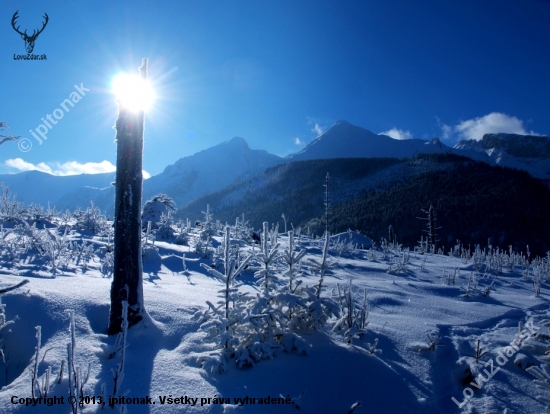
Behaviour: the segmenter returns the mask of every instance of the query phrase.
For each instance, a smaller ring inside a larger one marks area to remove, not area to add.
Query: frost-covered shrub
[[[87,269],[88,263],[93,260],[96,254],[96,250],[92,244],[88,244],[85,240],[82,240],[77,252],[76,261],[77,266],[81,265],[84,273]]]
[[[473,272],[472,271],[469,277],[468,281],[469,282],[460,288],[465,292],[465,297],[470,297],[475,294],[478,284],[478,275]]]
[[[223,256],[224,274],[202,263],[201,266],[225,285],[219,292],[217,305],[207,301],[208,309],[204,312],[198,312],[195,316],[204,322],[200,328],[208,333],[207,339],[216,340],[221,348],[221,353],[215,357],[211,355],[202,359],[203,367],[207,370],[224,372],[226,368],[227,358],[231,358],[240,344],[238,333],[239,325],[246,316],[246,305],[248,298],[246,294],[239,295],[235,279],[243,270],[250,258],[248,255],[237,268],[235,262],[230,255],[230,229],[226,226],[223,245]]]
[[[242,217],[237,217],[235,221],[235,225],[233,229],[233,231],[235,238],[244,240],[248,238],[252,231],[248,220],[245,220],[245,216],[243,212],[241,216]]]
[[[242,316],[238,311],[238,305],[242,304],[243,300],[239,297],[235,279],[244,269],[250,258],[248,255],[237,268],[235,265],[235,261],[230,254],[230,231],[228,226],[226,229],[223,245],[223,262],[224,272],[223,274],[215,269],[210,267],[201,262],[201,267],[224,283],[225,287],[218,292],[220,299],[217,303],[221,306],[217,308],[209,304],[211,310],[215,313],[218,318],[215,322],[211,321],[210,326],[214,327],[217,334],[222,334],[222,340],[221,345],[225,348],[229,348],[231,340],[229,331],[232,331],[232,326],[238,322]],[[209,329],[209,326],[203,327],[203,329]],[[223,325],[223,329],[219,328]]]
[[[163,239],[170,239],[174,238],[175,233],[173,227],[172,228],[173,222],[171,211],[166,212],[168,213],[163,213],[158,223],[157,236]]]
[[[17,202],[15,195],[11,196],[9,188],[2,183],[0,183],[1,192],[0,197],[0,215],[4,218],[10,221],[19,219],[20,220],[24,219],[27,213],[27,210],[23,203]]]
[[[534,366],[529,367],[525,370],[538,379],[533,381],[535,384],[537,389],[546,390],[547,392],[550,391],[550,368],[548,364],[542,364],[540,367]],[[548,407],[547,408],[548,410],[550,407],[550,399],[546,396],[541,395],[537,395],[536,398]]]
[[[146,228],[149,221],[152,223],[152,229],[157,229],[160,222],[162,218],[162,215],[166,215],[170,212],[174,211],[176,208],[175,202],[169,197],[165,194],[158,194],[144,204],[142,214],[142,228]]]
[[[113,275],[114,257],[114,253],[112,252],[106,252],[105,255],[102,260],[101,263],[100,271],[103,276],[108,278],[112,276]]]
[[[210,237],[208,237],[204,240],[199,235],[193,238],[191,244],[191,250],[196,254],[204,258],[210,258],[213,254],[212,246]]]
[[[260,266],[255,273],[254,277],[260,280],[260,285],[263,289],[265,294],[269,294],[270,291],[275,288],[275,283],[277,282],[278,278],[272,268],[275,261],[279,258],[278,253],[279,243],[273,243],[274,239],[272,237],[272,247],[269,249],[268,236],[269,232],[268,227],[268,222],[263,222],[263,229],[261,241],[260,252],[254,255],[254,259]],[[274,232],[270,233],[274,236]]]
[[[217,234],[217,227],[218,229],[217,223],[213,221],[213,216],[210,211],[210,207],[208,204],[206,210],[202,212],[205,216],[203,221],[196,224],[200,227],[199,234],[201,240],[205,241]]]
[[[329,272],[334,264],[328,261],[329,234],[326,235],[323,246],[321,260],[314,259],[310,260],[310,267],[315,273],[319,275],[319,283],[312,288],[305,290],[309,300],[308,307],[308,326],[314,329],[321,329],[326,323],[331,316],[339,317],[340,315],[338,304],[330,298],[322,297],[321,294],[325,288],[324,281],[325,273]]]
[[[288,292],[293,294],[297,293],[303,281],[300,279],[301,273],[298,267],[299,263],[306,254],[306,250],[297,250],[295,245],[294,236],[294,231],[288,232],[289,243],[288,248],[283,251],[282,258],[288,268],[283,274],[284,279],[288,280]]]
[[[4,368],[4,377],[6,385],[8,381],[9,367],[11,361],[10,358],[10,353],[6,347],[6,343],[7,339],[11,333],[11,329],[6,329],[18,319],[17,316],[12,320],[6,320],[5,309],[6,305],[2,303],[0,296],[0,359]]]
[[[178,245],[187,245],[188,243],[188,225],[185,224],[180,220],[177,225],[176,230],[174,236],[174,243]],[[186,221],[189,222],[189,220]]]
[[[372,247],[373,243],[371,239],[359,233],[359,232],[348,229],[348,231],[343,233],[337,234],[330,237],[329,251],[336,253],[338,256],[354,254],[358,249],[367,249]],[[397,250],[399,245],[394,242],[389,244],[384,241],[384,243],[390,248]]]
[[[366,329],[368,324],[367,320],[369,311],[368,306],[366,289],[364,289],[363,294],[360,300],[350,278],[347,286],[341,286],[337,283],[338,299],[340,306],[341,314],[341,318],[334,326],[333,331],[345,329],[344,335],[349,343],[351,343],[352,338],[356,336],[360,338],[366,333]],[[374,345],[373,352],[376,347],[376,342]]]
[[[289,232],[289,247],[281,255],[273,233],[269,231],[268,223],[264,222],[261,237],[261,250],[251,259],[257,264],[253,269],[260,288],[255,297],[240,293],[235,278],[243,269],[250,258],[240,259],[240,264],[236,266],[237,255],[232,254],[229,241],[230,231],[227,226],[222,250],[225,273],[224,274],[201,263],[202,267],[226,284],[225,288],[219,291],[221,300],[215,305],[207,301],[208,309],[195,315],[203,322],[201,329],[207,331],[209,340],[215,340],[221,349],[217,352],[202,356],[198,359],[206,370],[223,372],[227,367],[228,362],[232,360],[240,367],[251,366],[264,359],[272,359],[278,351],[307,353],[311,346],[301,337],[301,333],[317,329],[323,326],[328,318],[340,314],[337,303],[331,299],[321,297],[322,285],[322,277],[327,267],[326,255],[329,243],[325,243],[323,259],[314,267],[321,276],[319,284],[315,286],[304,286],[300,277],[298,262],[305,256],[305,251],[296,249],[293,238],[293,232]],[[281,266],[287,267],[281,274]],[[269,234],[273,239],[270,247]]]
[[[93,202],[91,202],[91,206],[84,211],[83,211],[78,208],[73,214],[73,218],[76,219],[76,226],[81,229],[90,230],[95,234],[101,233],[105,228],[105,227],[109,225],[105,216],[103,215],[98,207],[94,206]]]

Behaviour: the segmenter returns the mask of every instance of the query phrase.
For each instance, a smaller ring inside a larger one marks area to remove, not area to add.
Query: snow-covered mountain
[[[384,135],[378,135],[366,129],[352,125],[346,121],[340,120],[296,154],[289,155],[285,159],[289,161],[294,161],[316,159],[349,158],[368,158],[383,157],[398,158],[411,157],[419,153],[428,153],[449,152],[453,150],[438,139],[428,141],[417,139],[397,140]]]
[[[143,190],[143,203],[157,194],[165,193],[175,201],[177,206],[181,206],[196,198],[219,190],[238,180],[258,173],[273,165],[284,162],[282,158],[262,150],[252,150],[244,139],[236,137],[190,156],[179,159],[176,163],[165,168],[163,172],[144,181]],[[47,206],[48,202],[59,210],[82,208],[89,207],[91,201],[110,216],[114,213],[114,187],[109,184],[115,180],[115,173],[90,175],[58,176],[36,171],[23,172],[25,173],[0,175],[0,181],[9,186],[12,193],[17,193],[17,200],[28,204],[33,203]]]
[[[269,167],[280,163],[316,159],[389,157],[394,158],[408,158],[420,153],[452,153],[488,163],[525,170],[536,178],[550,179],[550,139],[546,137],[508,134],[486,134],[481,141],[462,141],[453,148],[449,147],[436,138],[429,141],[417,139],[397,140],[384,135],[378,135],[342,120],[336,123],[299,152],[282,158],[262,150],[251,150],[244,139],[236,137],[190,156],[182,158],[172,165],[167,166],[163,172],[144,181],[143,202],[160,193],[164,193],[171,197],[179,207],[201,196],[218,191],[236,181],[261,172]],[[114,210],[114,188],[110,184],[114,179],[114,173],[60,177],[36,171],[29,171],[17,174],[0,175],[0,181],[9,186],[12,192],[17,194],[17,200],[27,204],[34,203],[47,206],[48,202],[59,210],[85,208],[93,201],[96,206],[111,215]]]
[[[485,134],[479,142],[473,139],[460,141],[454,148],[463,151],[465,155],[469,156],[473,158],[477,155],[480,160],[506,167],[514,168],[528,171],[532,175],[537,178],[550,179],[550,138],[545,136],[521,135],[515,134],[500,133],[496,134]]]
[[[292,154],[284,158],[288,161],[341,158],[372,158],[377,157],[408,158],[420,153],[444,153],[448,152],[464,156],[493,165],[498,165],[527,171],[536,178],[550,179],[550,138],[542,136],[507,134],[486,134],[481,141],[472,140],[462,141],[453,147],[447,146],[437,138],[427,141],[419,139],[397,140],[384,135],[377,135],[368,130],[350,124],[344,120],[340,120],[296,154]]]
[[[217,191],[231,184],[241,178],[245,178],[263,171],[268,167],[284,162],[282,158],[262,150],[252,150],[243,138],[236,137],[220,144],[179,160],[174,164],[167,167],[162,173],[152,177],[144,182],[143,197],[144,202],[160,192],[169,195],[179,207],[200,196]]]
[[[16,174],[0,174],[0,182],[9,187],[11,195],[16,195],[16,200],[28,204],[34,203],[46,207],[49,201],[51,207],[56,206],[58,210],[63,210],[66,208],[73,210],[78,206],[82,208],[90,205],[91,198],[83,198],[81,203],[72,196],[70,203],[60,201],[72,194],[79,193],[85,193],[86,195],[95,194],[102,189],[111,187],[110,183],[114,181],[115,173],[91,174],[85,174],[65,176],[56,176],[46,173],[38,171],[28,171]]]

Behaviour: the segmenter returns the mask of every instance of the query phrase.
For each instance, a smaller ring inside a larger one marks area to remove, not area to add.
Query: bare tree
[[[435,248],[438,241],[437,236],[436,230],[442,229],[436,226],[436,218],[436,213],[433,205],[430,205],[429,211],[421,210],[428,216],[423,218],[417,217],[419,219],[423,220],[427,220],[427,230],[423,230],[428,233],[428,240],[429,246],[428,250],[432,249],[431,250],[434,254],[436,250]]]
[[[21,136],[13,136],[10,132],[7,136],[1,133],[3,130],[9,129],[6,123],[0,120],[0,145],[6,142],[7,141],[16,141],[21,138],[23,137]]]
[[[116,131],[117,153],[117,168],[115,186],[114,248],[113,261],[113,279],[111,287],[111,302],[108,333],[112,335],[121,332],[123,319],[123,302],[128,302],[127,315],[128,329],[143,319],[144,309],[142,278],[141,212],[142,186],[142,166],[144,134],[144,110],[132,111],[119,102],[119,112],[115,127]],[[143,63],[140,69],[142,79],[147,79],[147,59],[143,59]]]
[[[329,191],[329,183],[330,177],[328,171],[327,173],[324,186],[325,188],[325,203],[324,201],[325,209],[325,233],[327,238],[328,238],[329,218],[330,218],[331,210],[331,206],[329,196],[330,192]]]

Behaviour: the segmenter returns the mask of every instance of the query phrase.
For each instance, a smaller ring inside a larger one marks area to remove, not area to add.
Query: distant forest
[[[253,228],[260,228],[262,222],[279,223],[282,232],[283,221],[280,214],[285,214],[288,224],[319,235],[323,233],[325,177],[329,173],[329,194],[331,205],[329,229],[332,234],[350,229],[357,230],[378,242],[383,238],[388,238],[388,227],[392,224],[398,242],[412,248],[424,233],[426,221],[418,219],[426,216],[422,211],[434,205],[438,221],[438,245],[447,251],[459,241],[466,246],[478,244],[486,246],[490,237],[492,245],[507,249],[510,244],[517,251],[525,251],[528,244],[532,255],[545,256],[550,249],[550,190],[546,184],[523,171],[495,166],[450,154],[419,154],[413,160],[383,159],[339,159],[300,161],[271,167],[261,174],[213,194],[197,199],[177,211],[176,218],[199,220],[208,203],[216,221],[232,223],[243,213]]]

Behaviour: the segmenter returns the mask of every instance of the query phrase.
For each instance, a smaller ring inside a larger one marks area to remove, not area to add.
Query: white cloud
[[[442,137],[444,140],[448,140],[452,138],[452,135],[453,129],[451,126],[444,124],[443,123],[441,127],[442,131]]]
[[[516,117],[497,112],[493,112],[487,115],[463,121],[454,126],[443,124],[438,121],[442,130],[442,137],[447,140],[460,139],[468,139],[481,140],[484,134],[491,133],[510,133],[524,135],[540,135],[533,131],[527,131],[523,125],[523,121]]]
[[[304,143],[299,139],[301,138],[296,137],[294,140],[294,144],[297,145],[301,145]]]
[[[311,126],[312,125],[311,131],[315,133],[318,136],[322,134],[324,132],[324,128],[321,127],[318,122],[316,118],[308,116],[306,117],[307,121],[307,124]]]
[[[103,173],[112,172],[116,171],[116,167],[108,161],[105,160],[99,163],[89,162],[81,164],[75,161],[68,162],[63,164],[56,164],[55,170],[51,174],[58,175],[66,175],[89,174],[96,174]]]
[[[110,162],[105,160],[97,163],[93,162],[81,163],[74,161],[67,162],[62,164],[58,163],[49,163],[49,164],[42,162],[35,165],[20,158],[6,160],[5,165],[16,169],[20,171],[29,171],[34,170],[43,172],[58,176],[63,176],[83,174],[96,174],[112,172],[116,171],[116,167]],[[149,173],[142,169],[144,179],[147,179],[151,177]]]
[[[317,123],[315,123],[314,127],[310,130],[313,132],[317,134],[317,135],[321,135],[324,131],[322,127]]]
[[[524,135],[528,133],[523,126],[523,122],[516,117],[500,113],[494,112],[485,116],[464,121],[455,126],[455,129],[459,135],[467,139],[472,139],[479,140],[487,133],[497,133],[501,132],[506,133],[512,133]]]
[[[22,171],[27,171],[36,170],[51,173],[51,169],[46,165],[44,163],[40,163],[37,165],[27,162],[20,158],[16,158],[14,159],[9,159],[5,161],[5,165]]]
[[[385,135],[390,137],[394,139],[401,140],[412,139],[413,137],[411,132],[402,130],[395,128],[393,128],[389,130],[384,132],[379,133],[379,135]]]

